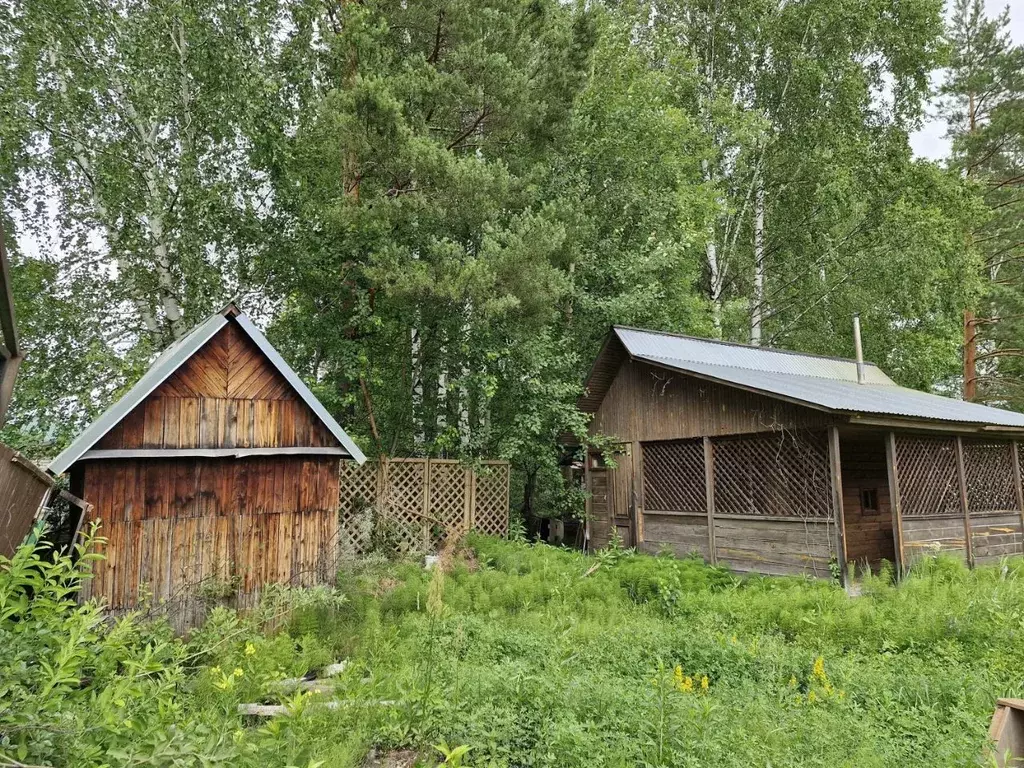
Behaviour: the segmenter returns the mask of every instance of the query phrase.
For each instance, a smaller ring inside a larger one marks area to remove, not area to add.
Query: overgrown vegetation
[[[852,598],[826,582],[738,577],[696,561],[619,553],[598,559],[541,545],[475,538],[435,570],[378,559],[344,569],[338,591],[277,592],[247,618],[220,607],[186,639],[175,638],[165,625],[128,616],[107,623],[96,604],[75,605],[75,583],[93,556],[49,562],[27,546],[0,566],[0,753],[9,764],[84,765],[362,765],[369,750],[413,749],[421,756],[419,765],[530,766],[968,765],[981,756],[995,696],[1024,694],[1018,661],[1024,654],[1024,561],[970,572],[951,560],[926,561],[898,587],[887,574],[865,580],[863,597]],[[320,668],[341,658],[350,662],[338,681],[338,709],[317,708],[317,698],[285,691],[275,681]],[[293,715],[258,722],[235,713],[242,702],[286,702]]]

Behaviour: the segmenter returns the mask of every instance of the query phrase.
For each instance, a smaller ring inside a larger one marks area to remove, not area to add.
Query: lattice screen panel
[[[369,549],[373,521],[372,514],[377,501],[378,487],[378,469],[375,463],[367,462],[360,466],[355,461],[342,461],[340,470],[339,527],[340,544],[343,551],[349,550],[354,554],[361,554]]]
[[[703,439],[674,441],[642,443],[643,480],[643,498],[645,511],[706,512],[705,469]]]
[[[441,544],[451,535],[464,532],[468,521],[469,512],[467,504],[470,485],[467,481],[467,469],[457,461],[448,461],[430,460],[428,521],[432,543]]]
[[[766,516],[793,516],[827,519],[832,516],[831,485],[826,434],[788,431],[766,435],[714,441],[715,495],[716,513],[722,515],[737,514]]]
[[[475,477],[473,496],[473,528],[481,533],[489,535],[504,535],[508,532],[510,466],[503,462],[484,462],[485,466]]]
[[[389,532],[390,536],[403,540],[406,547],[415,548],[425,544],[428,533],[427,522],[424,516],[425,509],[424,500],[428,478],[428,461],[412,461],[390,460],[384,466],[381,487],[380,516],[393,524]]]
[[[418,548],[429,544],[438,545],[455,532],[464,532],[467,525],[489,535],[505,535],[508,529],[510,468],[507,462],[486,462],[478,475],[457,461],[432,459],[394,459],[382,464],[367,462],[361,466],[349,461],[341,462],[339,513],[340,545],[343,551],[359,554],[369,551],[375,530],[380,540],[399,549]]]
[[[906,517],[922,517],[951,514],[962,514],[956,456],[956,438],[897,435],[895,439],[896,464],[902,513]]]
[[[971,512],[1008,511],[1016,511],[1018,506],[1013,465],[1012,445],[1008,442],[963,440],[965,478],[968,498],[968,506]]]

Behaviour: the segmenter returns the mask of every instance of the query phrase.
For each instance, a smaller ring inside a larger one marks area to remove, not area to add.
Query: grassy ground
[[[322,716],[303,757],[356,764],[368,746],[421,748],[434,743],[471,746],[465,763],[477,766],[790,766],[977,765],[996,696],[1024,694],[1024,562],[970,572],[955,563],[940,560],[921,564],[914,575],[895,588],[884,578],[870,579],[857,599],[828,584],[794,579],[740,579],[697,562],[610,553],[599,560],[551,548],[476,538],[443,578],[411,565],[381,567],[345,574],[343,588],[352,599],[343,612],[310,612],[291,627],[355,661],[344,681],[345,695],[365,704]],[[380,700],[400,702],[395,706],[373,706]]]
[[[361,766],[388,764],[366,757],[406,751],[403,765],[436,765],[444,758],[432,745],[471,748],[449,765],[490,766],[978,766],[995,697],[1024,695],[1024,560],[970,572],[951,560],[924,561],[896,588],[886,576],[867,580],[857,599],[820,580],[737,578],[696,561],[605,552],[594,559],[552,547],[472,538],[444,567],[428,573],[418,565],[365,560],[341,571],[340,590],[281,591],[291,622],[282,627],[271,596],[262,612],[242,619],[226,608],[214,609],[207,624],[182,641],[164,627],[131,616],[106,624],[99,605],[73,603],[74,564],[64,558],[52,564],[26,549],[12,561],[0,561],[0,765],[92,766],[96,765]],[[350,660],[339,681],[339,709],[316,708],[315,699],[281,692],[277,681],[340,659]],[[240,717],[236,706],[243,702],[288,703],[293,715],[266,720]]]

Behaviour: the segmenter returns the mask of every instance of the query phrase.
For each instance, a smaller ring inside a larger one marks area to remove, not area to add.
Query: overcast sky
[[[911,147],[917,156],[938,160],[948,156],[949,143],[945,136],[947,127],[944,121],[931,117],[921,129],[910,136]],[[1006,0],[985,0],[985,7],[990,16],[1000,13],[1004,8],[1009,7],[1011,20],[1010,30],[1013,41],[1019,44],[1024,42],[1024,0],[1011,0],[1008,4]],[[932,79],[933,85],[937,86],[941,83],[942,72],[935,72]],[[930,109],[929,114],[933,113],[935,109]]]

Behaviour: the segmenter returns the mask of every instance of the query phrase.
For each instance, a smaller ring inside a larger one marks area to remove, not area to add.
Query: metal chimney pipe
[[[858,384],[862,384],[866,383],[865,367],[863,355],[859,313],[855,313],[853,317],[853,327],[855,348],[856,362],[857,380]]]

